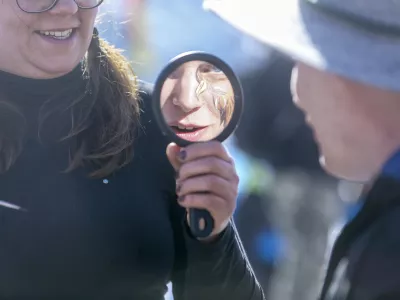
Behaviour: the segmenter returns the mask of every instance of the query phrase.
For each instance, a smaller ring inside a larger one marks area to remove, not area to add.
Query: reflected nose
[[[199,108],[202,104],[196,93],[196,90],[199,84],[196,78],[196,74],[195,70],[190,70],[183,72],[183,73],[178,81],[174,99],[173,98],[173,103],[181,108],[185,112],[190,112]]]
[[[79,9],[78,6],[74,0],[59,0],[56,4],[52,9],[48,11],[50,14],[61,15],[72,15],[78,12]]]

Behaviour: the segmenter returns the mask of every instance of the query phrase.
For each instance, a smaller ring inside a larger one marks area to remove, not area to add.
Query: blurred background
[[[345,222],[349,220],[358,208],[357,199],[362,187],[349,182],[339,182],[326,175],[319,167],[317,149],[310,131],[305,124],[302,113],[291,103],[289,84],[292,62],[235,29],[202,8],[202,0],[107,0],[100,8],[99,29],[102,37],[123,50],[125,55],[131,60],[134,68],[140,79],[153,82],[161,70],[175,55],[192,50],[202,50],[217,55],[231,65],[241,80],[246,100],[241,124],[233,136],[225,143],[235,160],[240,179],[238,206],[234,217],[245,248],[257,276],[267,294],[267,299],[292,300],[314,299],[317,295],[323,274],[324,258],[329,252],[329,247]],[[165,296],[166,300],[173,300],[170,290]]]

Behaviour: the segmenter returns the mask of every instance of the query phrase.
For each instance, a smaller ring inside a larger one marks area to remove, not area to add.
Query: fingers
[[[190,161],[185,163],[180,166],[179,172],[177,176],[182,181],[188,178],[201,175],[210,174],[217,175],[227,180],[234,180],[238,178],[233,165],[221,159],[214,156],[210,156]]]
[[[184,148],[181,148],[174,143],[170,143],[167,148],[167,155],[171,162],[175,166],[181,163],[186,162],[198,159],[202,157],[214,156],[224,160],[227,162],[232,163],[233,161],[229,155],[225,148],[220,142],[216,141],[207,142],[199,143],[192,144]]]
[[[228,216],[230,211],[234,211],[235,207],[227,207],[226,201],[222,198],[216,195],[210,194],[196,193],[198,194],[189,194],[179,200],[179,204],[183,207],[188,208],[192,208],[205,209],[210,212],[210,213],[218,224],[218,220],[223,218],[220,213],[226,213]],[[234,201],[231,206],[236,205]]]
[[[208,161],[220,159],[230,164],[234,165],[233,159],[230,156],[223,145],[217,141],[208,142],[192,144],[184,148],[180,147],[174,143],[171,143],[167,146],[166,153],[169,160],[175,170],[178,171],[181,167],[189,162],[195,161],[197,160],[199,164],[206,163],[208,162],[204,161],[200,161],[201,158],[207,158]],[[200,174],[196,172],[193,174]],[[190,169],[186,167],[185,169]],[[224,166],[228,166],[227,164]]]
[[[236,199],[237,191],[237,183],[232,181],[225,180],[225,179],[219,176],[211,174],[201,176],[191,177],[182,181],[183,180],[178,179],[177,183],[176,192],[178,197],[182,198],[189,194],[198,193],[210,193],[224,199]]]
[[[186,152],[184,156],[185,156],[184,160],[185,162],[195,160],[203,157],[214,156],[226,161],[226,162],[230,163],[233,161],[227,152],[225,148],[220,142],[216,141],[209,141],[211,142],[199,143],[190,145],[182,150]]]
[[[166,150],[168,159],[177,172],[176,193],[178,197],[179,204],[186,208],[195,208],[208,210],[214,218],[215,224],[213,236],[223,231],[226,227],[235,209],[238,190],[239,177],[236,172],[233,160],[220,142],[215,141],[191,144],[183,149],[173,143],[169,144]]]
[[[181,163],[179,159],[179,155],[181,148],[177,145],[174,143],[170,143],[167,147],[166,152],[168,159],[173,167],[176,171],[179,170]]]

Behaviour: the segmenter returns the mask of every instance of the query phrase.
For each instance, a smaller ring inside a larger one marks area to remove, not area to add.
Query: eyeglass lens
[[[23,11],[28,12],[34,13],[37,12],[42,12],[47,10],[53,6],[55,2],[55,0],[17,0],[18,5]],[[104,0],[74,0],[78,6],[79,7],[84,9],[88,9],[93,8],[99,5]]]

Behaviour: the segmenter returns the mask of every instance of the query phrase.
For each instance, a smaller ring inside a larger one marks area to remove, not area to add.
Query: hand
[[[233,159],[229,155],[222,144],[216,141],[212,141],[188,145],[186,148],[181,148],[173,143],[169,144],[167,148],[167,157],[177,173],[176,191],[179,204],[187,209],[192,208],[207,209],[214,219],[215,225],[214,230],[206,240],[209,241],[216,237],[226,228],[233,213],[236,207],[236,201],[238,193],[238,188],[239,178],[236,172]]]

